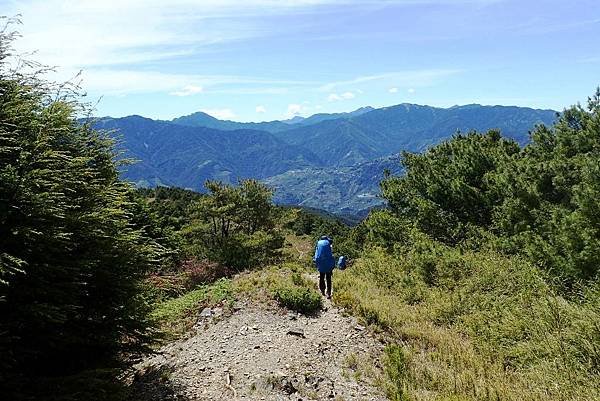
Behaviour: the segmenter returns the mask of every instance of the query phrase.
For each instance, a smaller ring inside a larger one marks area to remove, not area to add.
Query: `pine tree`
[[[40,78],[40,68],[33,64],[15,63],[9,45],[14,35],[6,29],[0,33],[0,356],[0,387],[6,384],[16,398],[16,379],[75,373],[108,360],[118,352],[136,347],[143,343],[147,331],[146,308],[141,296],[140,281],[149,267],[159,256],[160,249],[134,220],[135,200],[131,186],[119,180],[114,143],[107,134],[96,131],[88,120],[81,120],[85,107],[69,85],[55,85]]]

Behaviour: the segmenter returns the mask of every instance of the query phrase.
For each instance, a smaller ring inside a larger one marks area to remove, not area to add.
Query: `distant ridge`
[[[199,111],[192,114],[172,119],[170,122],[180,125],[195,127],[202,127],[213,128],[223,130],[231,130],[246,129],[263,130],[269,132],[278,132],[287,130],[291,127],[302,125],[302,126],[311,125],[323,121],[357,116],[365,113],[374,110],[371,106],[363,107],[351,112],[339,113],[323,113],[315,114],[309,117],[294,116],[293,118],[286,120],[278,120],[262,122],[239,122],[227,120],[220,120],[204,112]]]
[[[347,113],[319,114],[304,118],[256,123],[245,123],[221,120],[201,112],[167,121],[158,121],[138,116],[119,118],[101,118],[96,123],[99,128],[118,131],[126,155],[140,161],[124,170],[123,176],[140,186],[168,185],[202,191],[205,180],[211,179],[234,183],[241,178],[255,178],[263,180],[277,188],[275,199],[282,203],[297,204],[315,207],[338,213],[354,213],[381,204],[374,193],[385,167],[395,172],[399,169],[395,155],[402,151],[419,152],[450,137],[459,131],[500,129],[503,134],[522,144],[528,143],[530,130],[537,124],[551,125],[557,116],[555,111],[509,106],[485,106],[474,104],[441,108],[405,103],[377,109],[366,107]]]

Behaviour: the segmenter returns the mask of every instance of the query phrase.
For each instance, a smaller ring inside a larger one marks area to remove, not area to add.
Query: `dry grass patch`
[[[591,289],[577,301],[570,301],[558,296],[544,282],[537,269],[518,259],[511,259],[493,254],[470,253],[447,250],[436,260],[427,260],[426,272],[423,267],[424,257],[407,254],[405,258],[393,258],[381,252],[372,252],[351,269],[337,275],[337,290],[333,300],[361,317],[370,325],[386,332],[390,338],[390,346],[386,349],[384,361],[386,380],[382,383],[391,400],[600,400],[600,309],[598,305],[598,291]]]

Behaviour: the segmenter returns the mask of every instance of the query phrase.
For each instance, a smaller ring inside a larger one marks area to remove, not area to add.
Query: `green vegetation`
[[[599,397],[600,379],[600,326],[599,291],[589,288],[581,299],[573,302],[558,295],[546,284],[539,270],[521,259],[504,257],[493,252],[471,252],[423,242],[409,253],[400,257],[391,257],[383,251],[372,251],[351,269],[337,275],[335,301],[364,318],[366,322],[386,330],[398,343],[392,342],[386,352],[387,389],[392,399],[422,400],[437,399],[466,399],[541,400],[564,399],[590,400]]]
[[[97,130],[78,94],[69,84],[55,84],[41,80],[41,71],[34,62],[14,69],[10,43],[15,35],[6,28],[0,32],[0,355],[0,393],[10,400],[31,399],[73,400],[84,399],[122,399],[128,392],[117,379],[133,355],[145,351],[160,337],[179,334],[187,328],[200,308],[231,299],[230,281],[223,279],[242,269],[257,267],[280,256],[284,238],[277,229],[279,216],[267,187],[252,180],[244,181],[237,188],[209,181],[206,195],[178,189],[135,190],[130,184],[119,179],[120,168],[125,164],[109,134]]]
[[[274,299],[282,306],[295,311],[306,314],[315,312],[321,309],[322,305],[322,296],[314,289],[315,284],[305,278],[299,273],[295,273],[291,275],[291,285],[287,283],[277,286],[273,292]]]
[[[348,215],[353,217],[354,223],[357,223],[366,216],[371,208],[383,206],[385,202],[380,196],[379,181],[384,178],[384,171],[388,170],[395,174],[400,174],[402,170],[398,162],[399,156],[396,154],[362,162],[351,166],[330,167],[295,169],[264,179],[263,182],[275,189],[275,201],[279,204],[308,206],[333,212],[340,216]]]
[[[27,64],[13,70],[10,45],[13,35],[0,30],[0,355],[0,392],[5,399],[35,398],[38,385],[45,382],[51,387],[61,382],[60,377],[85,378],[87,371],[118,366],[116,355],[141,349],[148,337],[148,307],[142,295],[142,282],[147,272],[161,260],[164,249],[152,239],[151,231],[137,214],[140,208],[131,185],[120,181],[112,140],[77,120],[86,111],[68,85],[54,85],[39,79],[39,71],[28,72]],[[77,382],[81,393],[91,381]],[[111,373],[103,376],[115,380]]]
[[[173,231],[178,231],[182,229],[184,225],[188,223],[189,219],[190,207],[193,202],[200,200],[203,195],[197,192],[192,191],[179,188],[165,187],[159,187],[152,189],[141,188],[136,192],[147,201],[149,207],[155,215],[157,224],[162,227],[171,229]]]
[[[564,284],[573,285],[579,280],[596,279],[599,269],[600,221],[596,212],[599,195],[598,172],[600,157],[600,89],[589,101],[586,109],[578,105],[564,111],[553,127],[538,126],[531,134],[531,143],[523,148],[494,131],[483,134],[460,135],[422,154],[405,154],[403,160],[407,175],[382,181],[383,193],[394,216],[413,222],[416,228],[441,242],[452,245],[489,242],[504,252],[524,255],[537,265],[545,269]],[[489,236],[498,237],[494,242]]]
[[[280,305],[294,311],[307,314],[313,313],[319,310],[322,306],[322,297],[316,290],[316,284],[309,280],[305,276],[309,271],[307,266],[297,262],[287,262],[282,264],[273,266],[256,271],[250,272],[239,277],[234,283],[234,290],[238,293],[263,302],[274,300]]]
[[[117,379],[133,355],[144,351],[159,339],[177,337],[192,326],[203,306],[228,306],[236,295],[268,302],[310,315],[323,307],[314,282],[307,278],[314,240],[322,234],[333,236],[335,252],[358,260],[344,272],[336,273],[334,301],[361,317],[389,340],[382,362],[385,377],[382,382],[391,400],[600,400],[600,212],[600,88],[584,108],[578,105],[564,111],[552,127],[537,126],[525,147],[497,132],[459,134],[421,154],[403,154],[401,178],[386,174],[380,188],[390,207],[374,211],[353,230],[338,220],[303,209],[274,207],[270,188],[254,180],[243,180],[236,186],[207,180],[207,195],[169,187],[138,191],[119,179],[119,156],[109,135],[96,130],[78,96],[67,84],[57,85],[43,81],[34,63],[12,69],[10,44],[14,34],[0,30],[0,355],[0,393],[7,399],[73,400],[98,399],[122,400],[129,391]],[[324,125],[369,142],[379,139],[359,126],[394,113],[425,122],[432,109],[406,105],[357,115],[353,120],[331,120]],[[258,138],[260,133],[235,132],[227,137],[248,152],[242,166],[263,150],[247,147],[248,136]],[[395,124],[388,124],[379,131],[381,141],[392,139]],[[350,357],[347,367],[362,376],[359,360]],[[180,126],[184,140],[195,139],[197,131]],[[294,149],[269,136],[261,138],[293,153]],[[349,149],[337,149],[340,159]],[[309,143],[325,143],[302,137]]]
[[[404,154],[402,161],[407,174],[382,181],[382,189],[390,208],[374,212],[348,236],[363,249],[361,258],[352,268],[338,275],[334,300],[389,335],[390,341],[384,356],[385,389],[392,400],[585,400],[600,399],[600,299],[598,249],[600,226],[597,216],[598,176],[595,172],[600,161],[600,90],[590,99],[587,109],[577,105],[563,112],[553,127],[538,126],[532,133],[532,143],[522,148],[497,132],[460,134],[422,154]]]
[[[196,322],[198,311],[205,307],[233,300],[233,293],[231,287],[231,281],[227,279],[220,279],[213,283],[200,286],[177,297],[171,298],[161,302],[156,303],[150,316],[156,321],[162,332],[162,334],[171,339],[186,332]]]
[[[189,254],[198,259],[206,258],[237,270],[258,266],[266,263],[279,255],[279,250],[283,246],[284,238],[276,229],[276,209],[271,201],[272,193],[265,185],[253,180],[243,180],[235,187],[216,182],[209,182],[205,184],[210,193],[192,205],[190,223],[184,227],[183,234],[188,240],[187,249]]]
[[[551,124],[555,119],[555,111],[515,107],[470,105],[453,107],[445,109],[411,104],[402,104],[378,109],[364,109],[351,113],[332,115],[316,115],[298,123],[290,124],[278,121],[261,123],[240,123],[217,120],[205,114],[198,113],[169,122],[134,116],[119,118],[104,118],[97,122],[97,128],[118,130],[123,139],[122,148],[142,162],[128,167],[123,176],[139,185],[170,185],[202,191],[205,180],[214,180],[235,185],[240,178],[256,178],[277,189],[275,196],[277,203],[310,206],[338,213],[366,216],[370,207],[380,205],[378,184],[386,168],[396,173],[397,164],[393,155],[402,150],[420,152],[451,137],[459,129],[464,131],[472,129],[483,131],[493,128],[501,129],[503,134],[524,145],[528,140],[528,131],[537,123]]]

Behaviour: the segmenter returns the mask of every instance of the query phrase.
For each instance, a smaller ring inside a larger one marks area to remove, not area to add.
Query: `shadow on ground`
[[[173,368],[169,366],[161,366],[159,367],[151,366],[141,371],[136,372],[129,390],[130,394],[128,400],[133,401],[187,401],[190,399],[182,395],[181,387],[175,383],[171,379]]]

